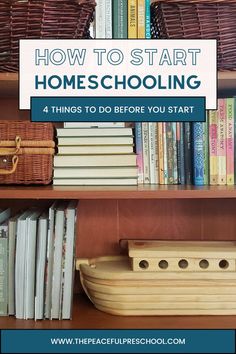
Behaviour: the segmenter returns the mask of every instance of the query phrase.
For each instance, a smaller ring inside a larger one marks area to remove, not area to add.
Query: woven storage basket
[[[54,150],[55,144],[53,140],[54,133],[52,123],[35,123],[20,121],[0,121],[0,184],[49,184],[52,179],[52,170]]]
[[[40,38],[55,39],[89,38],[89,28],[95,6],[95,0],[0,0],[0,72],[11,71],[13,72],[18,71],[19,49],[19,39],[29,38],[34,39]]]
[[[218,70],[236,70],[236,0],[184,0],[180,1],[172,0],[164,0],[152,3],[151,7],[152,29],[152,38],[187,39],[218,39]]]

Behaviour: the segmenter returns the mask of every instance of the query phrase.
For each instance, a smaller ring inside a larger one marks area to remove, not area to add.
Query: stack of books
[[[91,126],[86,128],[87,123],[75,123],[73,124],[65,123],[65,128],[57,128],[58,149],[58,153],[54,158],[54,172],[53,185],[137,185],[137,175],[136,154],[134,153],[133,138],[133,132],[132,128],[123,126],[114,126],[115,123],[109,123],[104,126],[103,123],[95,123]]]
[[[46,318],[51,319],[70,319],[72,306],[74,269],[75,263],[74,251],[76,212],[77,206],[77,202],[65,202],[63,203],[55,202],[48,210],[30,209],[11,217],[9,209],[0,210],[0,315],[14,315],[19,319],[33,319],[37,320]]]

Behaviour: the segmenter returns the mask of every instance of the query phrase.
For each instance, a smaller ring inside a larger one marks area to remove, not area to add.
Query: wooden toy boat
[[[81,282],[86,293],[97,309],[111,314],[122,315],[236,315],[236,242],[188,242],[184,241],[174,242],[152,241],[148,242],[128,241],[129,256],[120,256],[102,257],[95,259],[77,261],[77,267],[80,271]]]

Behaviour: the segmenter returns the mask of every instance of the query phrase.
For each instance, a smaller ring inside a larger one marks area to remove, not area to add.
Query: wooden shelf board
[[[0,97],[17,97],[18,95],[18,73],[0,73]],[[228,90],[236,90],[236,71],[226,71],[224,72],[218,72],[218,77],[219,83],[218,87],[219,91]]]
[[[63,186],[6,186],[0,185],[0,199],[71,199],[90,199],[94,200],[99,199],[199,199],[236,198],[236,186],[204,186],[200,187],[192,186],[167,185],[163,186],[155,185],[137,186],[119,186],[115,187],[109,186],[102,186],[104,187],[94,186],[89,187]]]
[[[236,316],[161,316],[163,317],[153,316],[131,317],[115,316],[104,313],[96,309],[88,299],[83,295],[75,295],[73,310],[73,320],[52,320],[54,321],[44,320],[35,322],[34,320],[19,320],[12,317],[0,317],[0,328],[3,329],[177,329],[218,329],[234,329],[236,326]]]
[[[18,95],[18,84],[19,86],[18,79],[18,73],[0,73],[0,97],[7,97],[11,98],[12,97],[16,98]]]
[[[218,72],[218,87],[219,91],[228,90],[226,91],[232,90],[236,91],[236,71],[226,71],[224,72]]]

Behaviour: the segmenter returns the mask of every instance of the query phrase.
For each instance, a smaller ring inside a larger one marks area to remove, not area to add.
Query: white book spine
[[[54,203],[49,209],[49,213],[48,232],[47,253],[47,257],[45,275],[45,318],[50,318],[51,314],[52,298],[51,299],[52,293],[52,284],[53,262],[54,248],[55,226],[55,213],[56,203]]]
[[[96,38],[99,39],[99,38],[102,39],[106,38],[106,27],[105,29],[106,21],[106,17],[105,15],[106,11],[105,4],[105,0],[97,0],[97,5],[95,11],[95,26]]]
[[[74,263],[74,249],[75,233],[76,205],[73,209],[67,208],[66,227],[65,239],[66,245],[65,250],[64,279],[64,283],[62,301],[62,319],[71,319],[71,308],[73,293],[73,285]]]
[[[52,292],[52,296],[51,300],[52,304],[51,309],[51,319],[59,319],[60,315],[60,308],[61,288],[61,284],[62,262],[62,249],[63,245],[64,225],[64,210],[57,210],[56,212],[55,227],[55,237],[54,248],[53,267],[53,271]]]
[[[105,38],[110,39],[108,38],[112,38],[112,0],[105,0],[105,33]]]

